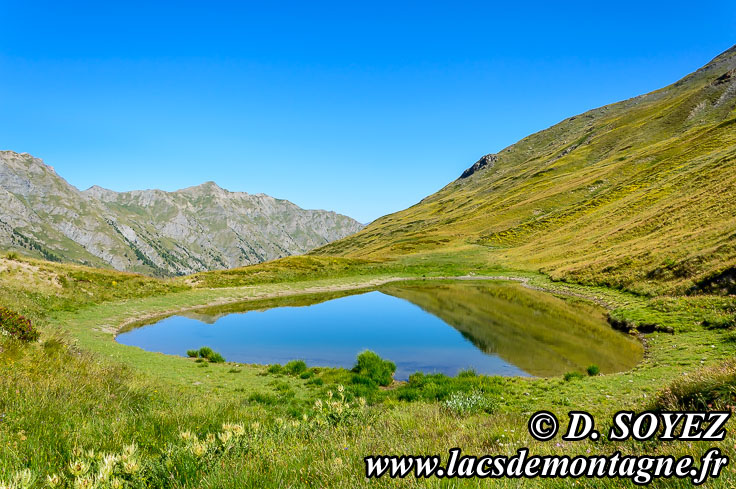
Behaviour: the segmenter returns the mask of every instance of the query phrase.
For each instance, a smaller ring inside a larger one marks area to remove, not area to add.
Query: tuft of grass
[[[566,372],[563,377],[566,382],[567,382],[584,378],[583,374],[579,372]]]
[[[651,408],[657,410],[721,410],[732,411],[736,410],[736,360],[730,359],[713,366],[701,368],[690,375],[678,378],[672,382],[666,387],[657,393]]]
[[[297,376],[303,373],[307,370],[307,364],[302,360],[293,360],[284,365],[284,370],[287,374]]]
[[[205,362],[216,363],[224,363],[225,361],[224,357],[220,354],[216,352],[209,347],[204,346],[197,350],[187,350],[187,356],[191,358],[196,358],[199,363]]]
[[[358,355],[357,359],[352,371],[360,377],[365,377],[371,380],[381,386],[388,386],[393,380],[393,375],[396,369],[396,365],[392,362],[381,358],[377,353],[367,350]]]
[[[273,365],[269,365],[267,369],[267,373],[276,375],[278,374],[282,374],[284,371],[284,367],[279,364],[271,364]]]

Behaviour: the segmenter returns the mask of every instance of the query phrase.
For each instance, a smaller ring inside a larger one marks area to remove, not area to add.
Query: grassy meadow
[[[638,453],[694,454],[698,458],[710,445],[680,442],[536,442],[525,428],[530,413],[547,408],[564,420],[569,409],[588,409],[604,427],[619,409],[730,408],[734,401],[736,366],[731,360],[736,336],[728,327],[708,327],[703,324],[723,324],[736,310],[734,297],[705,296],[650,298],[619,290],[553,281],[536,272],[498,268],[476,251],[466,249],[398,260],[357,260],[316,256],[296,257],[237,270],[164,280],[16,257],[0,259],[0,289],[3,303],[30,317],[41,332],[40,340],[31,344],[0,336],[0,480],[7,487],[127,487],[355,487],[372,486],[471,487],[488,485],[482,480],[365,479],[363,457],[370,454],[442,454],[457,445],[466,453],[512,454],[525,445],[535,454]],[[194,359],[157,354],[118,344],[113,339],[117,330],[175,312],[208,313],[204,306],[237,310],[247,300],[253,308],[306,303],[380,286],[390,292],[397,279],[417,280],[470,275],[522,280],[526,287],[549,292],[578,308],[605,309],[645,345],[644,359],[630,370],[614,374],[519,378],[486,377],[467,372],[453,379],[439,375],[414,375],[409,381],[383,388],[346,370],[294,365],[277,368],[259,365],[199,362]],[[732,487],[736,474],[729,466],[721,478],[710,482],[708,487]],[[626,481],[576,480],[581,487],[627,486]],[[497,487],[539,486],[541,481],[493,481]],[[689,483],[671,480],[655,483],[653,487],[686,487]],[[718,446],[733,457],[734,442],[728,438]],[[547,487],[568,487],[571,481],[544,482]]]

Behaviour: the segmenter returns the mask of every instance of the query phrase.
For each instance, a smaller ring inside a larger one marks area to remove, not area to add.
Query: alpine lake
[[[397,282],[375,288],[236,303],[225,306],[196,309],[150,322],[137,324],[119,333],[116,339],[119,343],[161,353],[184,356],[188,350],[207,346],[220,353],[227,361],[254,364],[283,364],[296,359],[303,360],[311,367],[353,367],[357,354],[369,349],[396,364],[395,379],[406,380],[413,372],[440,373],[452,376],[467,368],[484,375],[549,377],[573,371],[582,372],[591,365],[597,365],[602,373],[625,371],[637,364],[643,356],[643,346],[636,338],[613,329],[608,323],[603,308],[579,299],[558,297],[549,293],[530,289],[511,281],[480,280]]]

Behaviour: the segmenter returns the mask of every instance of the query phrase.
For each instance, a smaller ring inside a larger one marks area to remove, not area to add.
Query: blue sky
[[[0,148],[29,153],[44,159],[72,184],[83,189],[96,184],[119,191],[144,188],[173,190],[211,180],[230,190],[267,193],[307,208],[323,208],[345,213],[363,222],[409,206],[453,180],[482,155],[496,151],[574,114],[662,87],[691,72],[736,43],[736,3],[717,0],[706,4],[667,2],[556,3],[484,2],[119,2],[41,2],[0,0]]]

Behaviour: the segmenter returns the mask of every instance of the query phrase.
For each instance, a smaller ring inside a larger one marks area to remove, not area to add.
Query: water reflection
[[[266,364],[302,359],[312,366],[351,367],[359,351],[370,349],[397,363],[396,379],[405,379],[414,371],[437,372],[454,375],[461,369],[472,368],[483,374],[551,376],[574,370],[580,371],[592,364],[598,365],[603,373],[630,369],[642,357],[642,347],[636,340],[609,328],[599,308],[579,302],[571,302],[509,282],[422,282],[385,286],[373,291],[349,292],[293,297],[228,305],[223,307],[200,309],[128,331],[117,336],[119,342],[165,353],[183,355],[186,350],[208,345],[232,361]]]

